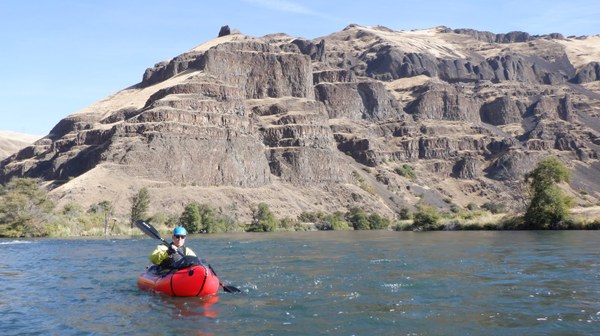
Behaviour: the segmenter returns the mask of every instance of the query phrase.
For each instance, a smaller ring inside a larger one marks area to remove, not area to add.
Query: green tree
[[[531,198],[528,207],[524,216],[524,220],[526,228],[537,229],[547,229],[556,226],[568,216],[572,201],[568,196],[566,196],[558,186],[558,183],[570,181],[570,172],[561,161],[554,157],[540,161],[533,170],[525,175],[525,180],[528,184],[531,192]]]
[[[343,213],[338,211],[330,215],[326,216],[326,218],[329,222],[331,225],[332,230],[338,231],[343,230],[348,230],[350,227],[348,223],[344,218],[344,214]]]
[[[202,218],[200,211],[200,207],[198,203],[193,202],[186,205],[182,214],[180,217],[180,225],[186,228],[189,233],[196,233],[200,232],[201,228],[201,224]]]
[[[439,221],[441,216],[437,209],[429,205],[421,204],[417,206],[418,211],[414,215],[413,224],[413,228],[417,230],[425,230],[423,231],[431,230],[435,230]]]
[[[368,218],[369,226],[370,229],[373,230],[387,229],[390,224],[390,220],[389,219],[385,217],[381,217],[379,214],[375,213],[371,213]]]
[[[179,220],[180,224],[186,228],[191,233],[214,233],[227,231],[228,225],[232,225],[227,217],[219,215],[209,204],[200,204],[193,202],[186,206]]]
[[[66,231],[68,235],[80,235],[85,230],[85,226],[87,222],[88,217],[83,207],[75,202],[69,202],[63,206],[59,213],[60,217],[60,222],[64,231]]]
[[[104,235],[107,236],[109,232],[109,226],[110,218],[113,216],[114,212],[114,208],[111,202],[106,200],[99,202],[97,206],[98,211],[102,216],[104,231]]]
[[[215,209],[209,205],[205,204],[201,204],[199,207],[199,211],[201,216],[201,232],[206,233],[216,233],[225,231],[225,219],[220,216],[216,213]]]
[[[349,212],[348,216],[348,220],[352,226],[356,230],[370,230],[370,225],[368,215],[365,211],[357,207],[352,207]]]
[[[279,221],[279,228],[286,230],[293,230],[297,222],[297,221],[291,218],[287,217],[283,218]]]
[[[266,203],[260,203],[257,207],[252,209],[252,221],[247,231],[254,232],[273,232],[277,227],[278,222],[274,214],[270,210]]]
[[[32,237],[49,235],[45,225],[52,219],[54,204],[49,198],[46,191],[40,187],[38,179],[24,178],[12,178],[5,187],[0,188],[0,236],[9,237],[20,237],[27,236]]]
[[[132,197],[132,203],[130,220],[131,222],[131,227],[132,229],[136,220],[141,219],[146,219],[149,207],[150,201],[150,196],[148,191],[146,187],[140,189],[138,193]]]
[[[225,232],[230,232],[239,230],[240,224],[238,218],[237,211],[238,213],[238,208],[236,203],[233,203],[229,205],[224,209],[219,210],[221,220],[222,220]]]
[[[321,214],[320,218],[316,218],[315,227],[319,230],[337,230],[337,231],[350,229],[349,223],[345,220],[344,213],[338,211],[332,214],[327,214],[319,213]]]

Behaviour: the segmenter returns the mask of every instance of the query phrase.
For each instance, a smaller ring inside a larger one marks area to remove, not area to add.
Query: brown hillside
[[[246,220],[252,206],[265,201],[278,216],[294,217],[303,211],[344,211],[354,206],[392,216],[403,207],[410,208],[421,201],[446,209],[452,203],[465,207],[468,203],[503,202],[517,211],[524,207],[523,174],[532,169],[539,160],[550,155],[558,156],[573,172],[573,181],[566,188],[580,206],[598,205],[600,200],[600,118],[600,36],[565,38],[559,34],[535,37],[521,31],[504,34],[438,27],[426,30],[395,31],[382,27],[349,26],[340,32],[312,40],[277,34],[256,38],[235,33],[217,38],[146,70],[142,81],[61,120],[47,136],[0,163],[0,183],[14,176],[39,177],[47,181],[52,194],[62,204],[73,200],[86,206],[105,200],[113,201],[122,217],[126,219],[131,196],[144,186],[150,190],[153,212],[180,213],[188,202],[208,203]],[[405,164],[413,168],[416,179],[397,174]]]

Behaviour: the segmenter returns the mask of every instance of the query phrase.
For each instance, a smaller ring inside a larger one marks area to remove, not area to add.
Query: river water
[[[176,335],[556,335],[600,335],[600,231],[518,232],[425,232],[351,231],[339,232],[250,233],[190,236],[187,243],[198,254],[210,262],[224,283],[240,288],[244,294],[220,293],[216,299],[176,298],[139,290],[136,285],[137,277],[148,264],[147,255],[158,241],[141,236],[130,239],[52,239],[0,240],[0,335]]]

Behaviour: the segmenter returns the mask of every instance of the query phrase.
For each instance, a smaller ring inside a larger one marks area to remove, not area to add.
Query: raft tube
[[[150,290],[178,297],[187,296],[202,296],[213,295],[217,293],[219,289],[219,280],[207,264],[201,264],[199,265],[193,265],[186,267],[165,272],[160,272],[158,266],[154,266],[150,267],[138,277],[137,284],[140,289],[145,290]]]

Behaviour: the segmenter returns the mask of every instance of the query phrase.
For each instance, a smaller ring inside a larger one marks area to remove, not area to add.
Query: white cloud
[[[241,0],[247,3],[253,5],[267,9],[276,11],[309,16],[315,17],[330,21],[339,22],[345,22],[345,20],[340,19],[340,18],[321,11],[316,11],[302,4],[293,1],[283,0]]]
[[[245,2],[278,11],[309,15],[319,15],[319,14],[304,6],[290,1],[284,0],[244,0]]]

